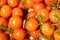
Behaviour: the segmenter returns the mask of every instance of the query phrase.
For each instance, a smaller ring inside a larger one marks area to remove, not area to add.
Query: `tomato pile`
[[[60,40],[60,0],[0,0],[0,40]]]

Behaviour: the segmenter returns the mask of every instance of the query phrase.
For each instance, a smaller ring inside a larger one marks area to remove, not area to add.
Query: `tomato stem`
[[[57,7],[59,10],[60,8],[60,0],[58,0]]]
[[[15,31],[13,29],[9,28],[8,28],[4,25],[0,26],[2,27],[2,30],[6,30],[11,32]]]

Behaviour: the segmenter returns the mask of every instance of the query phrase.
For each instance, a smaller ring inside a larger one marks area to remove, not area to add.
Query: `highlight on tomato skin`
[[[0,0],[0,40],[60,40],[60,0]]]

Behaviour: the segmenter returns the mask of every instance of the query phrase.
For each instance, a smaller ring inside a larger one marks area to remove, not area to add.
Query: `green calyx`
[[[13,29],[9,28],[4,25],[2,25],[1,28],[2,30],[6,30],[11,32],[15,31]]]
[[[57,7],[59,10],[60,8],[60,0],[58,0]]]
[[[25,0],[20,4],[24,5],[26,2],[26,0]]]

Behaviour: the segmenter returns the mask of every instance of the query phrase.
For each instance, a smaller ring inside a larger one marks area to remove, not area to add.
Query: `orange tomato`
[[[0,0],[0,6],[2,6],[6,4],[7,2],[7,0]]]
[[[40,9],[42,10],[38,10],[37,14],[38,18],[38,20],[42,21],[43,22],[47,22],[49,19],[49,11],[46,9]]]
[[[31,13],[30,11],[27,15],[27,20],[31,18],[31,17],[35,17],[36,15],[36,14],[33,10]]]
[[[37,12],[37,11],[45,8],[45,5],[42,3],[35,3],[33,7],[34,11]]]
[[[44,0],[34,0],[36,4],[37,3],[40,3]]]
[[[38,38],[39,36],[40,30],[36,30],[34,31],[30,31],[30,36],[32,36],[34,38]]]
[[[19,3],[18,0],[7,0],[9,6],[14,7],[16,7],[18,4]]]
[[[7,27],[8,23],[7,21],[4,17],[0,17],[0,27],[2,25],[6,25]]]
[[[34,4],[34,0],[26,0],[25,3],[25,7],[28,8],[32,8]]]
[[[60,10],[52,10],[50,13],[50,21],[53,23],[58,23],[60,19]]]
[[[9,18],[11,15],[11,11],[12,11],[10,6],[6,5],[2,6],[1,10],[1,14],[0,14],[2,17]]]
[[[12,11],[12,16],[21,16],[22,18],[23,15],[23,11],[19,8],[14,8]]]
[[[60,29],[57,29],[54,33],[54,40],[60,40],[60,31],[59,33]]]
[[[5,34],[1,32],[0,33],[0,40],[8,40],[8,36]]]
[[[19,29],[15,29],[13,33],[13,38],[17,40],[23,40],[25,38],[26,34],[25,30],[21,28]]]
[[[45,4],[49,6],[51,6],[52,1],[56,4],[58,0],[44,0]]]
[[[26,23],[26,29],[29,31],[33,31],[37,29],[38,27],[38,21],[34,18],[30,18]]]
[[[13,29],[18,28],[20,28],[22,25],[22,18],[21,18],[17,16],[14,16],[9,19],[8,27]]]
[[[52,36],[53,32],[54,34],[55,28],[54,26],[50,26],[49,23],[44,23],[41,28],[41,30],[43,34],[43,35],[47,37]]]

